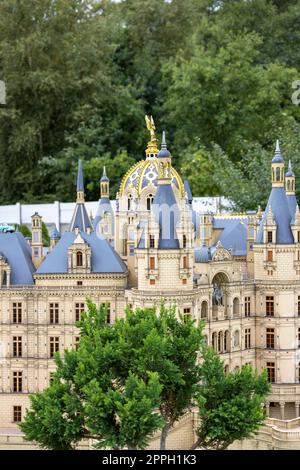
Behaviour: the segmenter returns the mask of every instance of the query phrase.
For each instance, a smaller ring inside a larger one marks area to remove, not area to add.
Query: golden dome
[[[148,185],[153,184],[155,187],[157,183],[158,171],[158,162],[157,158],[153,158],[140,161],[133,165],[125,175],[122,180],[119,193],[121,197],[128,188],[133,188],[137,191],[137,195],[140,196],[141,193]],[[184,196],[185,192],[183,183],[181,178],[176,170],[172,166],[171,170],[172,180],[172,185],[177,188],[180,192],[181,196]]]

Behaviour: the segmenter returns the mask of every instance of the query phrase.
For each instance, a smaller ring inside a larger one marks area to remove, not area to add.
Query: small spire
[[[161,149],[167,149],[166,134],[164,130],[162,134]]]
[[[288,169],[291,173],[292,171],[292,167],[291,160],[290,159],[288,165]]]
[[[109,181],[109,177],[108,179],[106,171],[106,166],[104,166],[103,169],[103,173],[100,181],[103,182],[107,182]]]
[[[277,138],[276,142],[276,146],[275,153],[276,153],[280,154],[281,153],[280,148],[279,140]]]
[[[77,192],[84,192],[84,185],[83,174],[82,165],[82,161],[80,158],[78,161],[78,165],[77,182]]]

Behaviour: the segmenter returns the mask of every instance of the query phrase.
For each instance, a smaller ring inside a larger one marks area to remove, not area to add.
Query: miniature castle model
[[[150,136],[145,157],[128,170],[120,185],[115,213],[109,199],[109,179],[104,168],[100,183],[100,201],[94,219],[90,218],[85,207],[83,172],[80,160],[78,167],[76,207],[68,231],[61,236],[56,229],[52,233],[49,253],[43,258],[41,217],[37,213],[32,216],[32,239],[29,245],[20,232],[0,234],[0,428],[17,428],[29,404],[28,395],[48,386],[54,367],[53,352],[75,347],[79,337],[75,323],[84,309],[87,296],[98,305],[104,303],[109,305],[109,323],[123,316],[126,305],[136,308],[157,306],[162,298],[169,305],[175,301],[180,312],[206,321],[205,340],[219,352],[228,371],[238,369],[242,364],[249,363],[259,371],[266,367],[272,387],[266,406],[266,415],[283,421],[299,417],[300,391],[300,213],[295,194],[295,176],[290,162],[286,173],[278,141],[271,165],[272,190],[264,212],[240,215],[230,214],[197,214],[192,207],[193,198],[187,179],[184,183],[172,164],[164,132],[159,151],[153,118],[146,118]]]

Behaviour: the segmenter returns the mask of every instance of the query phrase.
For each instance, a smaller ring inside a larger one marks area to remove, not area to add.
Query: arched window
[[[290,180],[288,180],[287,183],[287,190],[290,190]]]
[[[239,300],[236,296],[236,298],[234,298],[233,303],[233,315],[234,317],[238,317],[239,315],[240,306],[239,305]]]
[[[151,209],[151,205],[152,207],[153,201],[154,199],[152,194],[149,194],[147,197],[147,210],[150,211]]]
[[[221,352],[223,352],[223,333],[221,330],[218,334],[218,350],[219,354]]]
[[[76,254],[77,267],[82,267],[83,265],[83,255],[81,251],[78,251]]]
[[[277,167],[276,170],[276,181],[280,181],[281,179],[281,174],[280,174],[281,172],[279,167]]]
[[[183,236],[183,248],[186,248],[187,244],[187,239],[185,233]]]
[[[128,210],[131,210],[132,206],[132,202],[133,198],[132,194],[129,194],[128,199]]]
[[[230,337],[229,330],[226,330],[224,336],[224,352],[229,352],[230,348]]]
[[[234,342],[234,347],[238,347],[239,345],[239,332],[237,329],[234,333],[234,339],[233,344]]]
[[[217,350],[217,333],[215,332],[213,333],[212,334],[212,345],[215,350]]]
[[[208,316],[208,305],[207,301],[203,301],[201,304],[201,316],[202,320],[203,318],[207,318]]]

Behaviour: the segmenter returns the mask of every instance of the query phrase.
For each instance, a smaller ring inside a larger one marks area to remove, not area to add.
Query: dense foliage
[[[300,107],[292,103],[292,82],[300,78],[300,39],[298,28],[300,17],[300,2],[296,0],[150,0],[40,0],[34,3],[23,0],[2,0],[0,6],[0,79],[6,81],[7,105],[0,105],[0,203],[64,200],[74,200],[74,186],[77,158],[83,158],[87,185],[87,199],[97,199],[99,195],[98,181],[105,163],[112,181],[112,194],[116,193],[121,176],[133,162],[142,158],[148,137],[144,124],[144,113],[153,113],[159,130],[166,128],[175,164],[189,178],[195,195],[223,195],[231,197],[240,209],[252,209],[265,204],[269,188],[269,164],[276,138],[281,139],[284,156],[292,159],[296,173],[300,170]]]
[[[255,375],[250,367],[241,369],[239,373],[225,375],[222,363],[214,351],[207,351],[202,340],[202,324],[196,326],[190,316],[176,316],[175,308],[166,309],[163,304],[158,312],[152,309],[127,310],[124,318],[110,325],[106,322],[107,311],[104,305],[99,308],[87,300],[88,309],[79,323],[81,338],[76,350],[66,351],[63,358],[56,354],[57,370],[49,387],[43,391],[31,396],[31,407],[20,427],[28,440],[37,441],[41,447],[51,449],[73,449],[83,436],[94,437],[97,448],[132,449],[143,449],[147,446],[153,433],[161,430],[160,449],[166,449],[167,436],[174,423],[194,407],[198,405],[203,424],[198,431],[199,438],[194,446],[226,447],[236,438],[249,436],[262,423],[264,415],[262,409],[265,396],[269,389],[265,375]],[[203,352],[202,364],[197,360]]]

